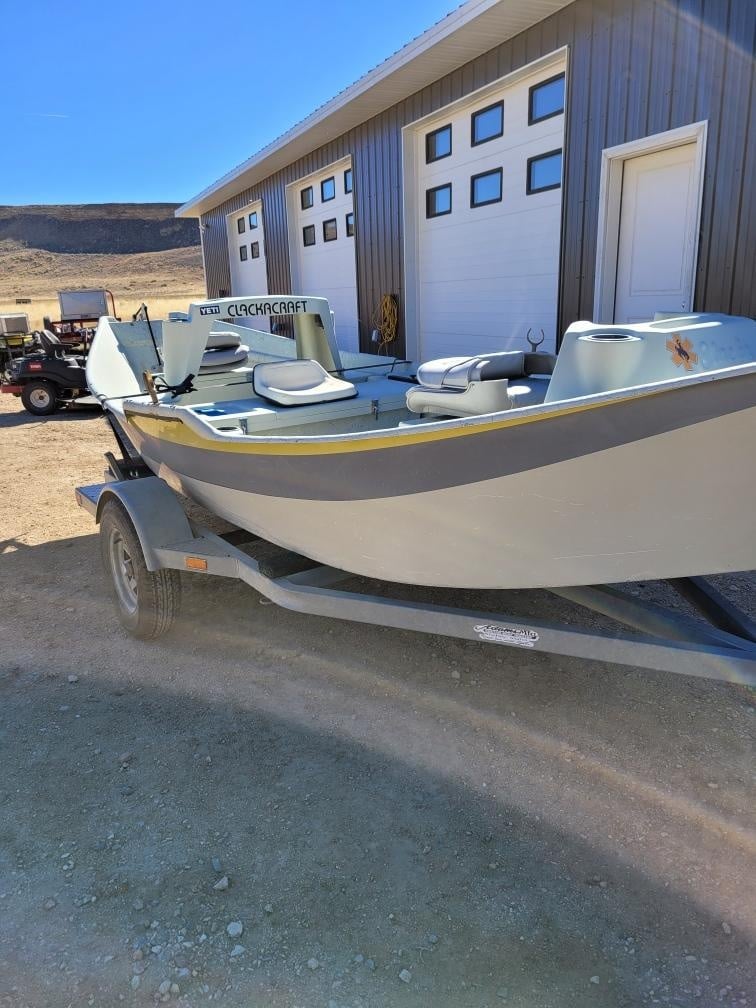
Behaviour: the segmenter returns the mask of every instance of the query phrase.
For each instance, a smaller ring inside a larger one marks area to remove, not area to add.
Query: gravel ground
[[[42,421],[29,417],[12,397],[0,397],[0,887],[0,1007],[220,1004],[231,1008],[546,1007],[755,1004],[756,823],[754,819],[754,695],[745,688],[318,619],[277,610],[239,583],[187,577],[182,617],[162,643],[138,644],[121,631],[106,591],[93,523],[74,503],[72,486],[100,479],[109,436],[101,415],[82,413]],[[752,580],[731,579],[741,598],[752,597]]]

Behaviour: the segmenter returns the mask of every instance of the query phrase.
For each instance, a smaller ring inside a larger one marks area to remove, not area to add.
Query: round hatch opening
[[[625,343],[641,341],[641,337],[636,335],[618,332],[600,332],[598,333],[586,334],[579,337],[579,340],[587,342],[612,343]]]

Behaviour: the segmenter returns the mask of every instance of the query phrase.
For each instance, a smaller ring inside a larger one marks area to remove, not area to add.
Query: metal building
[[[756,2],[749,0],[470,0],[293,128],[181,207],[178,216],[199,216],[208,295],[294,291],[328,296],[334,311],[338,338],[344,347],[369,349],[374,316],[385,294],[396,297],[400,329],[391,350],[414,358],[524,346],[528,329],[545,331],[548,347],[573,320],[636,321],[659,311],[717,311],[756,315],[756,145],[754,75]]]

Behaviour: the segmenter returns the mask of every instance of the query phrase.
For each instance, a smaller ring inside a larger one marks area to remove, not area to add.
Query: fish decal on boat
[[[687,338],[681,339],[680,334],[673,334],[671,338],[666,341],[666,348],[670,353],[673,361],[677,367],[683,366],[686,371],[691,371],[694,365],[698,363],[698,355],[694,352],[691,340]]]

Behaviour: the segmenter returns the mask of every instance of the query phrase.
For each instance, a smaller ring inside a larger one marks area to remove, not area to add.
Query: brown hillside
[[[200,248],[196,247],[130,254],[64,254],[26,247],[18,242],[0,241],[0,313],[20,311],[28,313],[32,328],[41,328],[44,315],[58,318],[57,291],[70,288],[105,287],[114,293],[117,313],[123,317],[133,313],[143,300],[147,303],[154,317],[162,317],[168,309],[184,310],[189,301],[204,297],[204,283]],[[31,304],[16,304],[16,298],[31,298]]]
[[[199,232],[196,219],[175,219],[174,212],[178,204],[89,204],[56,206],[35,205],[23,206],[0,206],[0,239],[18,242],[30,247],[52,252],[84,254],[131,253],[151,252],[177,248],[187,248],[199,245]]]

